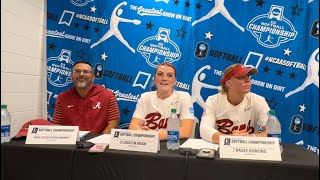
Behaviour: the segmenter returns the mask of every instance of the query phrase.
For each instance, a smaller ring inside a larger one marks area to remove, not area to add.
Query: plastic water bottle
[[[1,143],[8,142],[10,141],[10,137],[11,123],[11,116],[7,109],[7,105],[1,105]]]
[[[179,132],[180,126],[180,121],[176,113],[176,109],[171,109],[171,113],[167,123],[167,127],[168,137],[167,144],[167,148],[173,150],[178,149],[180,146]]]
[[[150,85],[150,90],[152,91],[156,91],[157,89],[156,85],[155,84],[153,80]]]
[[[275,111],[274,110],[270,110],[268,113],[268,118],[266,126],[267,136],[270,137],[278,137],[279,139],[280,151],[282,154],[283,149],[281,139],[281,125],[278,119],[275,115]]]

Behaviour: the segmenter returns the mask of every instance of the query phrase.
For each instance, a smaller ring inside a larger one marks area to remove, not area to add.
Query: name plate
[[[111,132],[110,142],[109,149],[123,150],[134,151],[144,152],[157,153],[159,145],[159,135],[157,131],[144,131],[136,130],[116,129],[112,129]]]
[[[281,156],[279,142],[279,138],[269,137],[256,137],[236,136],[220,136],[219,147],[220,158],[244,159],[260,160],[281,161]]]
[[[35,125],[30,125],[28,129],[27,137],[26,140],[26,144],[76,144],[76,142],[78,135],[79,127],[77,126],[55,126]]]

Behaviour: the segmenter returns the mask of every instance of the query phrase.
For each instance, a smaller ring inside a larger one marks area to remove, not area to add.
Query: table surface
[[[12,140],[8,143],[1,144],[1,179],[11,180],[24,179],[30,179],[34,180],[41,179],[52,180],[56,179],[63,180],[75,180],[90,179],[99,180],[114,179],[118,180],[125,179],[129,180],[142,179],[151,180],[156,179],[163,180],[172,179],[176,180],[183,179],[191,179],[200,180],[215,179],[219,180],[236,179],[250,180],[279,179],[297,180],[306,179],[319,179],[319,156],[309,151],[303,147],[293,144],[283,144],[282,161],[240,160],[242,159],[221,159],[218,154],[214,160],[204,159],[199,159],[194,156],[185,157],[179,154],[178,150],[172,151],[166,149],[166,142],[161,142],[161,150],[157,153],[148,153],[116,150],[106,149],[104,153],[88,154],[88,148],[76,149],[74,145],[29,145],[25,144],[25,140]]]

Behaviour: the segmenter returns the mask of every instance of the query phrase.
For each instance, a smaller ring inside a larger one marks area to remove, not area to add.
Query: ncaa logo
[[[258,43],[263,46],[267,48],[274,48],[279,46],[283,43],[294,40],[295,39],[297,35],[297,31],[295,29],[293,25],[289,20],[284,17],[284,7],[275,5],[272,5],[268,13],[266,14],[259,15],[253,18],[248,24],[246,28],[257,40]]]
[[[72,83],[71,76],[72,67],[74,63],[71,59],[71,52],[70,50],[62,49],[59,56],[55,57],[51,57],[47,59],[47,66],[48,82],[52,85],[56,87],[64,87],[68,85],[70,83]]]
[[[103,74],[104,67],[103,64],[99,64],[101,63],[97,64],[96,64],[94,68],[94,76],[99,79],[101,79]]]
[[[210,46],[206,43],[204,42],[198,42],[196,46],[194,54],[195,56],[196,57],[200,59],[202,59],[206,58],[208,53],[209,47]]]
[[[303,122],[304,120],[302,116],[298,115],[296,115],[292,116],[292,117],[289,129],[293,134],[300,134],[302,131]]]
[[[175,42],[170,39],[170,29],[168,29],[160,27],[157,34],[154,36],[148,37],[146,38],[138,45],[137,50],[144,58],[148,64],[150,66],[155,68],[160,64],[166,62],[171,63],[179,60],[182,54],[180,51],[179,47]]]
[[[319,20],[315,20],[317,21],[314,21],[310,32],[310,35],[315,38],[319,38]]]
[[[76,6],[81,6],[79,7],[84,6],[86,6],[88,3],[89,2],[95,1],[93,0],[70,0],[71,3]]]

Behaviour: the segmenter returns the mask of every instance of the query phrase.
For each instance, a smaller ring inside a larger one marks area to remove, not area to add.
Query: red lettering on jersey
[[[241,124],[239,128],[239,126],[233,126],[234,122],[228,119],[221,119],[216,121],[219,133],[220,132],[226,134],[230,134],[235,130],[241,130],[239,131],[245,130],[250,134],[254,133],[254,127],[252,127],[250,126],[251,120],[249,120],[248,124]],[[231,132],[230,130],[231,127]]]
[[[161,119],[161,114],[159,113],[152,113],[148,114],[145,118],[146,122],[145,126],[147,126],[151,129],[153,130],[158,128],[159,129],[165,129],[167,128],[167,124],[168,118],[164,119]]]
[[[249,120],[247,127],[247,131],[249,134],[253,134],[254,132],[254,127],[252,127],[250,126],[251,120]]]
[[[222,120],[217,120],[216,123],[217,123],[218,131],[225,134],[231,134],[231,131],[228,129],[233,126],[234,123],[232,123],[234,122],[228,119],[220,119]],[[232,130],[233,132],[233,129]]]

